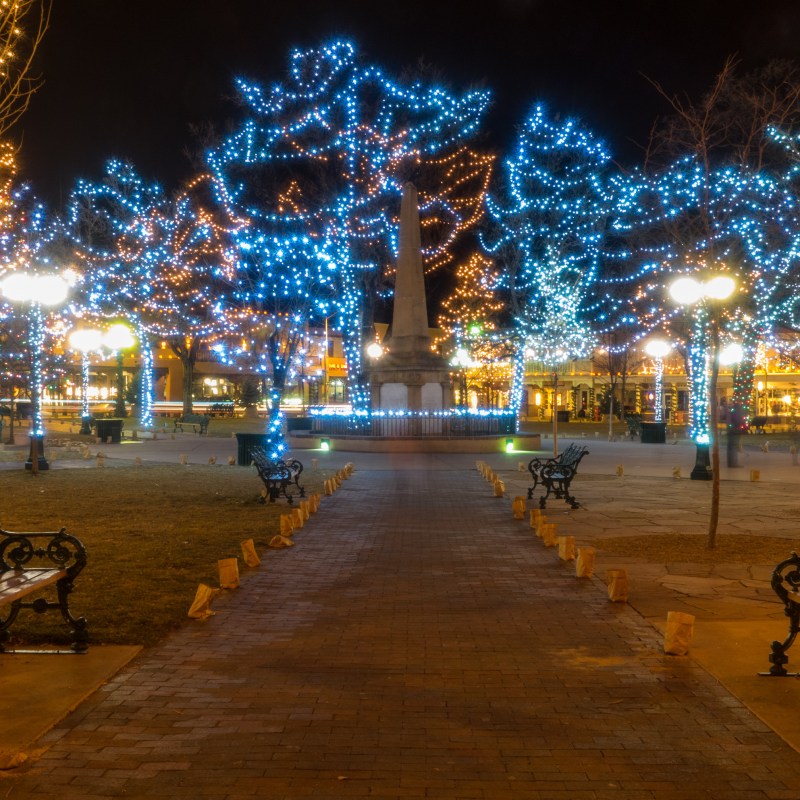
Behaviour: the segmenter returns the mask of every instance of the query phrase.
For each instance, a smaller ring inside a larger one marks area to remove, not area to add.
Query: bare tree
[[[41,78],[32,73],[34,57],[48,27],[52,0],[6,0],[0,4],[0,139],[5,138],[11,128],[25,112],[32,96],[42,83]]]
[[[796,129],[800,123],[800,67],[792,61],[774,59],[759,69],[739,75],[736,57],[729,57],[705,94],[697,101],[681,93],[670,94],[658,81],[646,78],[668,103],[671,114],[657,120],[653,126],[647,151],[646,163],[657,166],[692,153],[704,163],[707,172],[719,163],[732,163],[755,170],[770,166],[771,153],[778,153],[769,132],[770,127],[777,127],[786,132]]]

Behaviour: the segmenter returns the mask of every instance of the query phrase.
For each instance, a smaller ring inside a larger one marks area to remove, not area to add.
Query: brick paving
[[[295,548],[270,552],[238,589],[215,602],[216,616],[204,623],[192,623],[140,658],[46,737],[41,755],[20,771],[0,777],[2,797],[73,798],[150,797],[167,798],[423,798],[566,800],[743,800],[800,798],[800,756],[690,659],[662,656],[660,637],[632,608],[608,602],[599,580],[579,580],[509,514],[508,503],[491,498],[476,471],[418,469],[357,471],[297,535]]]

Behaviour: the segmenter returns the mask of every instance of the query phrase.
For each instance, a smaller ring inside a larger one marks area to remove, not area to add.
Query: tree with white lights
[[[543,105],[537,103],[519,131],[516,149],[505,162],[504,181],[496,194],[491,197],[488,206],[493,226],[483,240],[488,251],[496,256],[503,267],[505,287],[518,332],[518,363],[522,363],[526,349],[533,350],[533,358],[550,368],[590,352],[594,341],[583,302],[597,275],[600,250],[610,211],[610,202],[605,183],[611,159],[603,144],[577,121],[549,115]],[[517,383],[512,389],[512,407],[518,411],[522,396],[521,369],[516,369]]]
[[[200,175],[168,202],[156,204],[146,210],[142,223],[147,233],[147,247],[141,257],[148,264],[149,291],[141,297],[140,316],[148,331],[165,341],[180,359],[183,369],[183,414],[191,413],[194,369],[201,344],[213,342],[227,332],[219,298],[230,280],[234,266],[234,238],[242,226],[222,214],[212,195],[209,175]]]

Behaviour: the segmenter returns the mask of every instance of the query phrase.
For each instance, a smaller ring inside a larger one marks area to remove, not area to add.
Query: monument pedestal
[[[371,389],[371,407],[384,410],[437,411],[451,408],[450,371],[441,366],[432,364],[427,368],[419,364],[407,366],[382,363],[379,368],[372,370],[369,374]]]
[[[371,389],[371,407],[375,409],[405,411],[440,411],[451,407],[450,373],[447,363],[431,351],[430,331],[428,327],[417,192],[413,184],[407,183],[403,189],[400,215],[398,260],[395,287],[391,337],[387,340],[388,351],[369,373]]]

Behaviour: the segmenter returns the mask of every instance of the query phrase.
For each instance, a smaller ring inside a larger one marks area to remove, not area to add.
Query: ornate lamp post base
[[[90,422],[91,418],[90,416],[82,416],[82,420],[81,427],[79,431],[79,435],[91,435],[92,431]]]
[[[49,466],[44,453],[44,434],[30,434],[30,448],[28,460],[25,463],[25,469],[30,470],[34,472],[48,470]]]
[[[696,443],[696,462],[690,476],[691,480],[712,480],[712,472],[710,460],[710,455],[709,444]]]

